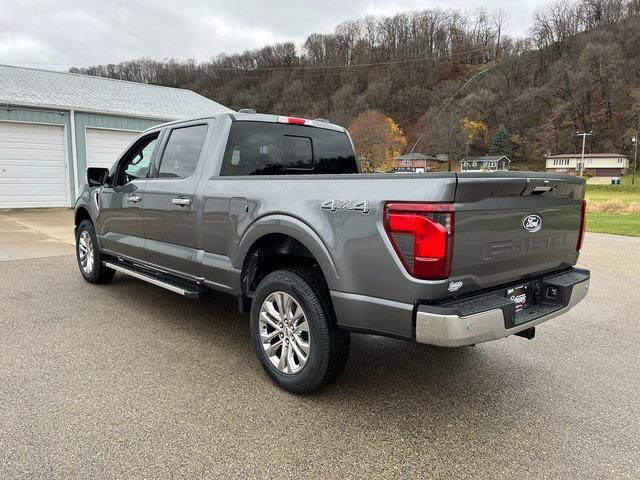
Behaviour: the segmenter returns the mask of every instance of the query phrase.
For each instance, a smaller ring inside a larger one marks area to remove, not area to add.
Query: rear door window
[[[158,172],[158,178],[187,178],[195,172],[202,150],[207,130],[207,125],[192,126],[177,128],[172,130],[165,146]]]
[[[311,127],[261,122],[243,122],[239,121],[232,124],[221,171],[222,176],[261,175],[279,175],[335,173],[357,173],[357,165],[354,152],[348,137],[345,133],[331,130]]]

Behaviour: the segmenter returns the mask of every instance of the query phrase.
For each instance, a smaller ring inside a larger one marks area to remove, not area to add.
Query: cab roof
[[[346,133],[346,128],[333,124],[320,119],[313,120],[309,119],[304,119],[297,117],[281,116],[272,114],[250,113],[222,112],[207,116],[169,122],[151,127],[147,131],[158,129],[173,125],[188,123],[199,120],[203,120],[220,118],[226,116],[230,117],[232,121],[238,121],[276,123],[302,125],[314,128],[322,128]]]

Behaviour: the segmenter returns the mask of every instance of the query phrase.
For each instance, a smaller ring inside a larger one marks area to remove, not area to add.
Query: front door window
[[[152,157],[155,148],[157,144],[159,134],[155,133],[141,139],[127,152],[119,164],[117,177],[115,182],[115,186],[122,186],[136,179],[142,178],[146,178],[148,175]]]

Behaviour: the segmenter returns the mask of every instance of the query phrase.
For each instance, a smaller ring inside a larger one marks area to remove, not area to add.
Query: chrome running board
[[[204,287],[197,285],[169,278],[161,274],[155,274],[149,271],[138,268],[132,265],[111,261],[103,261],[104,266],[133,277],[189,298],[200,298],[209,290]]]

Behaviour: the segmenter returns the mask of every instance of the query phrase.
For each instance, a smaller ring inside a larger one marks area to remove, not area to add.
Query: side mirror
[[[109,170],[105,168],[95,167],[91,167],[87,169],[87,182],[90,187],[96,187],[104,185],[107,181],[109,176]]]

